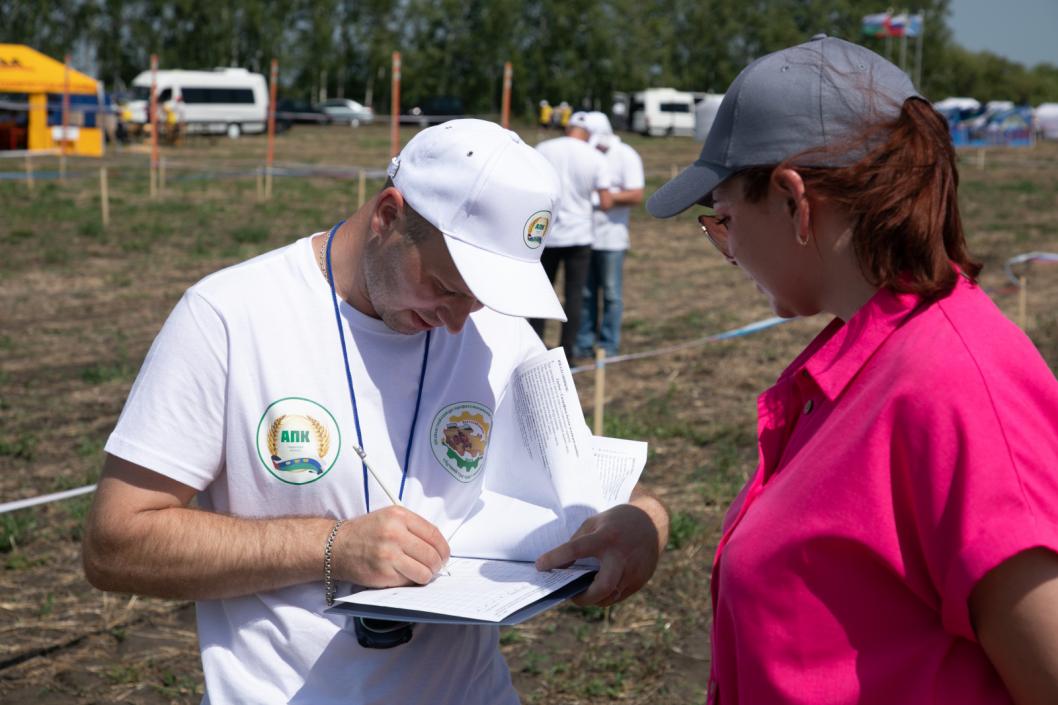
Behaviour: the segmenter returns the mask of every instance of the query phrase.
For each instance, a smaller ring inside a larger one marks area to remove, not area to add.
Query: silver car
[[[320,111],[327,115],[332,123],[349,124],[354,127],[364,124],[369,124],[373,122],[374,116],[373,110],[353,100],[336,98],[323,101],[319,106]]]

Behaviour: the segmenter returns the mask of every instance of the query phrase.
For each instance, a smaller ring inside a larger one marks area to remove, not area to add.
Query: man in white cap
[[[645,183],[642,160],[634,149],[616,136],[605,113],[594,111],[586,116],[591,142],[605,157],[611,179],[610,191],[614,206],[608,210],[595,210],[593,217],[594,236],[589,269],[585,287],[581,322],[574,349],[574,357],[591,357],[594,346],[599,345],[610,358],[618,353],[623,309],[623,262],[630,245],[629,227],[632,207],[642,203]]]
[[[583,293],[591,260],[593,237],[593,210],[606,210],[611,207],[610,178],[604,157],[588,143],[590,135],[586,112],[576,112],[570,119],[565,136],[541,142],[536,148],[554,167],[559,176],[560,188],[551,235],[548,239],[541,261],[549,279],[554,282],[561,264],[564,268],[564,303],[567,322],[562,326],[560,340],[568,359],[572,360],[583,306]],[[534,329],[543,339],[545,322],[541,316],[529,321]],[[598,205],[593,205],[593,195]]]
[[[515,366],[544,349],[522,316],[562,317],[561,307],[538,261],[559,185],[549,163],[511,132],[479,120],[457,120],[420,132],[390,165],[387,186],[351,217],[330,229],[209,276],[189,289],[166,322],[145,361],[106,449],[107,458],[85,534],[84,559],[87,578],[102,589],[197,601],[198,627],[208,703],[507,704],[519,701],[498,648],[498,628],[469,626],[354,623],[324,612],[338,590],[428,583],[450,555],[446,539],[478,499],[494,411]],[[628,503],[589,519],[572,540],[539,558],[541,570],[588,555],[600,559],[602,569],[580,603],[608,605],[638,590],[652,574],[667,533],[667,517],[657,500],[638,494]],[[476,424],[478,463],[459,467],[445,461],[446,428],[452,423]],[[489,473],[504,472],[503,459],[489,465]]]

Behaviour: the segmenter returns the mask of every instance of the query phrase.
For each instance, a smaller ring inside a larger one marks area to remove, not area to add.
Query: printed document
[[[495,414],[494,433],[488,447],[483,492],[463,523],[448,538],[452,555],[446,571],[424,586],[362,591],[340,599],[342,611],[356,610],[357,605],[393,608],[495,622],[535,602],[590,571],[592,565],[577,565],[544,573],[535,570],[535,558],[567,541],[587,517],[627,501],[646,464],[647,444],[643,442],[592,436],[585,422],[570,370],[562,350],[557,348],[519,365]]]

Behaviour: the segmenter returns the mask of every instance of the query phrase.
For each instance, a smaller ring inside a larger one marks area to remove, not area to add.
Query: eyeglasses
[[[727,218],[722,218],[714,215],[702,214],[698,216],[699,225],[712,244],[724,257],[727,262],[732,265],[737,266],[737,262],[728,249],[728,231],[726,226]]]

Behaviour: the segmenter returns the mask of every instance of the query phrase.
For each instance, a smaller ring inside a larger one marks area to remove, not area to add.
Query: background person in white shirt
[[[575,357],[591,356],[596,345],[602,348],[608,357],[618,354],[623,306],[623,263],[630,244],[629,227],[632,207],[642,203],[645,183],[642,160],[635,150],[614,134],[609,120],[604,113],[595,111],[588,114],[587,123],[591,134],[590,143],[605,155],[611,180],[610,192],[614,206],[608,210],[596,210],[593,215],[594,237],[588,274],[584,293],[580,326],[574,349]]]
[[[590,264],[593,239],[593,194],[598,200],[598,208],[605,211],[611,207],[610,178],[604,156],[588,144],[587,112],[577,112],[571,117],[564,136],[539,143],[536,148],[554,167],[559,177],[560,189],[551,232],[540,260],[549,279],[554,282],[560,265],[564,266],[564,309],[568,320],[562,326],[560,340],[568,359],[572,360],[583,304],[583,293]],[[535,331],[543,338],[545,326],[545,319],[535,318],[529,321]]]
[[[107,459],[86,527],[83,554],[87,578],[100,589],[196,601],[207,704],[512,705],[518,702],[494,627],[418,624],[389,649],[370,648],[360,631],[325,610],[335,591],[346,594],[351,585],[382,587],[427,583],[450,556],[447,540],[478,500],[485,473],[505,472],[502,457],[491,461],[487,453],[496,410],[515,366],[544,350],[522,316],[562,317],[557,297],[538,261],[559,184],[548,162],[511,132],[481,120],[456,120],[422,131],[392,160],[387,186],[347,220],[330,229],[216,273],[188,289],[150,349],[106,449]],[[635,492],[631,501],[586,520],[571,540],[538,558],[541,571],[586,555],[599,558],[601,570],[579,603],[609,605],[637,591],[652,574],[667,537],[667,516],[658,501]],[[476,436],[454,463],[447,431],[454,426]],[[361,448],[380,479],[371,478],[354,446]],[[382,481],[400,502],[389,502]]]

